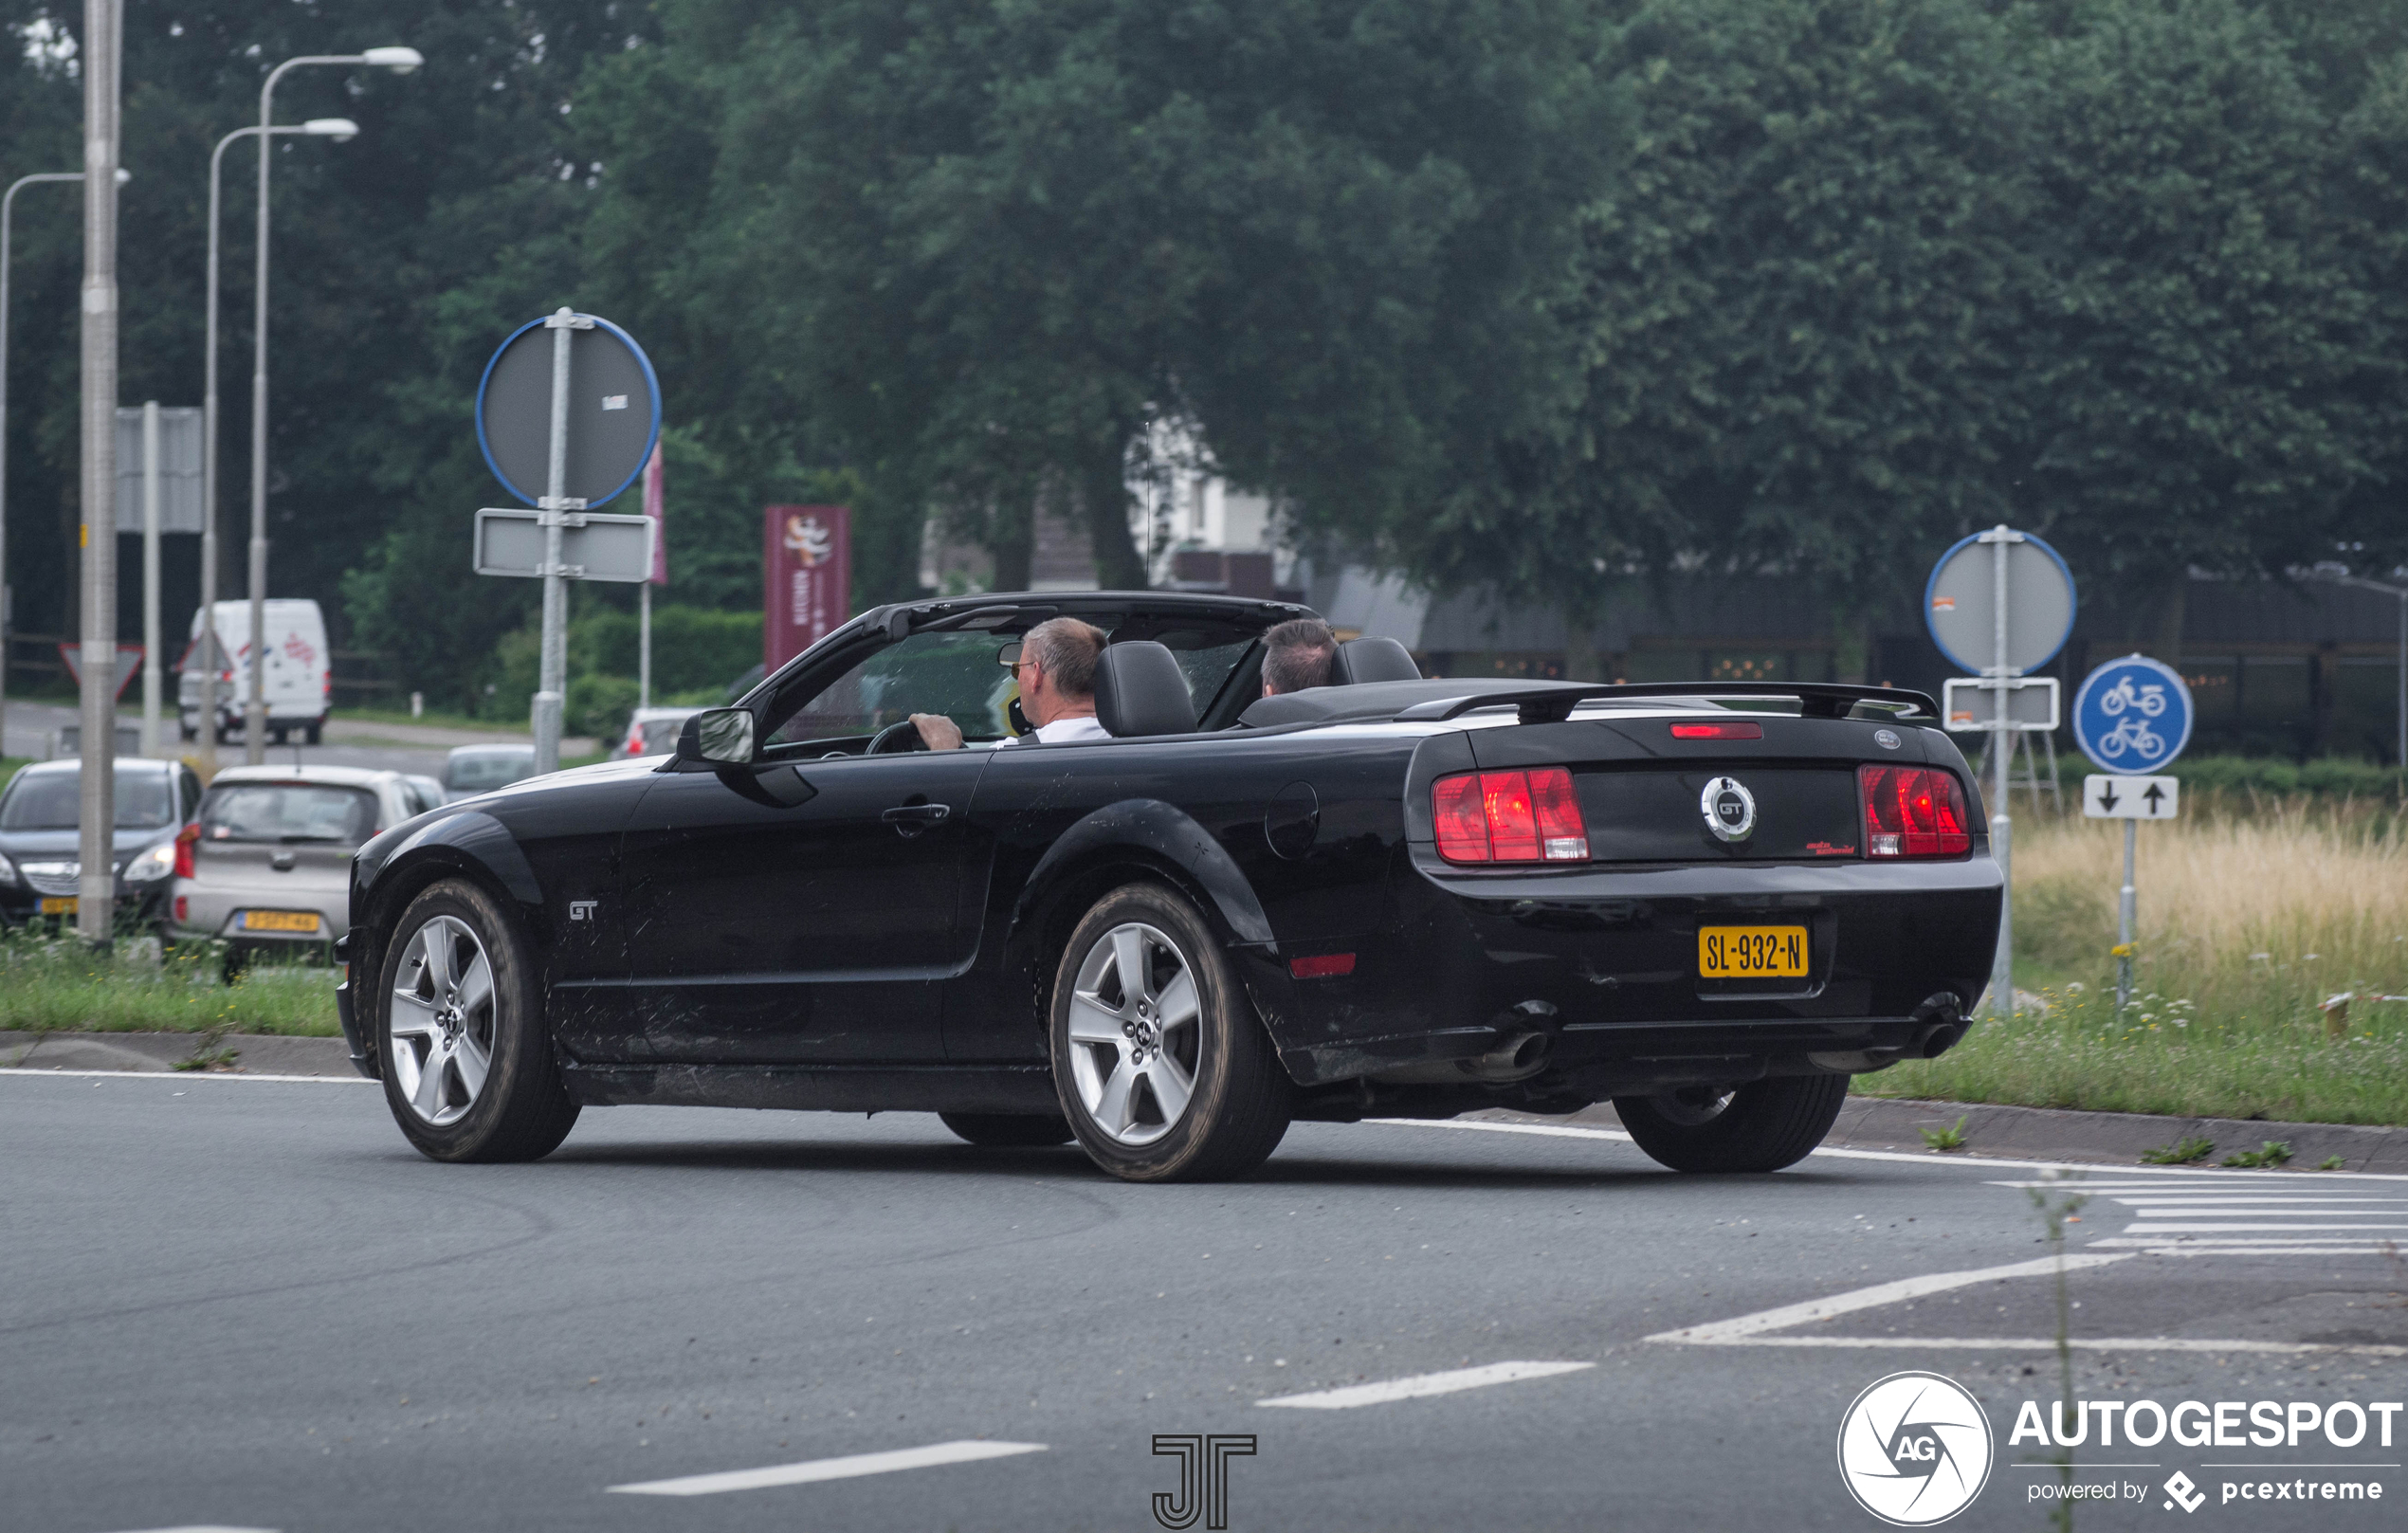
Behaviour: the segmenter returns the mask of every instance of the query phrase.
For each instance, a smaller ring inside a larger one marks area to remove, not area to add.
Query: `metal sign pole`
[[[648,580],[639,586],[639,708],[648,708],[651,684],[651,582]]]
[[[2117,1015],[2119,1020],[2129,1004],[2133,979],[2132,944],[2135,937],[2136,918],[2135,859],[2137,820],[2125,819],[2124,835],[2124,872],[2119,902],[2119,935],[2117,980]]]
[[[586,502],[566,497],[572,335],[575,329],[591,329],[593,323],[563,306],[544,321],[553,334],[552,377],[547,489],[538,508],[544,546],[541,631],[538,686],[531,707],[537,774],[557,771],[565,690],[565,569],[561,557],[562,528],[569,514],[583,509]]]
[[[2002,909],[1991,980],[1991,1004],[1995,1013],[2013,1015],[2016,1009],[2012,969],[2012,824],[2009,802],[2011,722],[2011,691],[2005,681],[2016,673],[2009,658],[2009,564],[2011,545],[2023,539],[2002,523],[1979,538],[1993,548],[1994,661],[1984,673],[1995,681],[1991,751],[1995,780],[1993,813],[1991,817],[1991,849],[2003,876]]]
[[[142,662],[142,706],[139,751],[146,758],[159,756],[160,669],[160,410],[155,399],[142,406],[142,557],[144,652]]]

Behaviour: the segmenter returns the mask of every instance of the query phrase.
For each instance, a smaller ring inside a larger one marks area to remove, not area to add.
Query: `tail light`
[[[622,748],[624,756],[629,758],[637,757],[646,754],[643,725],[640,721],[631,721],[628,735]]]
[[[1460,863],[1586,861],[1589,855],[1584,825],[1570,772],[1560,766],[1524,771],[1464,774],[1439,779],[1432,787],[1432,806],[1438,848],[1446,861]]]
[[[196,847],[201,832],[198,821],[185,826],[178,833],[174,842],[174,875],[179,878],[191,879],[196,876],[195,864]]]
[[[173,900],[173,920],[180,924],[189,922],[189,897],[182,895],[176,895]]]
[[[1858,772],[1869,857],[1938,857],[1962,855],[1971,849],[1970,823],[1963,795],[1956,776],[1944,769],[1864,765]]]

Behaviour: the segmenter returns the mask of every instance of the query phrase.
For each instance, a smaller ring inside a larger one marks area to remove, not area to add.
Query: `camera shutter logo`
[[[1750,835],[1756,825],[1757,806],[1750,791],[1735,777],[1717,776],[1707,781],[1701,794],[1700,809],[1706,827],[1712,834],[1724,843],[1737,843]]]
[[[1882,1378],[1861,1393],[1844,1414],[1838,1439],[1838,1462],[1844,1483],[1859,1505],[1878,1519],[1896,1526],[1920,1527],[1944,1523],[1972,1503],[1985,1484],[1993,1466],[1995,1447],[1990,1425],[1979,1402],[1956,1381],[1929,1372],[1904,1372]]]

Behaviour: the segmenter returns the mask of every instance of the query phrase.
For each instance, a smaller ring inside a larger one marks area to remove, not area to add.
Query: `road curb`
[[[0,1031],[0,1068],[83,1072],[98,1070],[157,1073],[173,1071],[179,1064],[192,1060],[205,1040],[205,1034],[182,1032],[57,1032]],[[223,1035],[217,1047],[231,1053],[230,1072],[241,1073],[357,1078],[342,1038],[241,1034]]]
[[[1921,1152],[1938,1159],[2004,1158],[2115,1165],[2139,1165],[2143,1154],[2188,1137],[2205,1138],[2216,1146],[2206,1166],[2235,1151],[2254,1150],[2267,1141],[2286,1141],[2293,1154],[2285,1170],[2307,1171],[2338,1155],[2348,1171],[2408,1173],[2408,1129],[2061,1110],[1918,1100],[1851,1097],[1823,1144],[1830,1147]],[[1599,1104],[1566,1117],[1521,1120],[1614,1127],[1620,1123],[1610,1104]],[[1925,1130],[1946,1130],[1961,1119],[1964,1146],[1953,1152],[1930,1151],[1922,1137]]]

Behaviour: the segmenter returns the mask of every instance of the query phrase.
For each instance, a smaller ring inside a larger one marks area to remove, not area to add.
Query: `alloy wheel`
[[[1140,1146],[1158,1141],[1180,1122],[1194,1093],[1202,1040],[1197,985],[1187,960],[1172,939],[1153,925],[1133,922],[1111,928],[1091,945],[1075,976],[1067,1024],[1073,1080],[1084,1108],[1099,1129],[1121,1145]]]
[[[482,941],[467,924],[451,915],[436,915],[421,925],[405,945],[389,1008],[395,1084],[418,1118],[434,1126],[454,1123],[473,1106],[488,1079],[495,1044],[495,990],[492,966]]]

